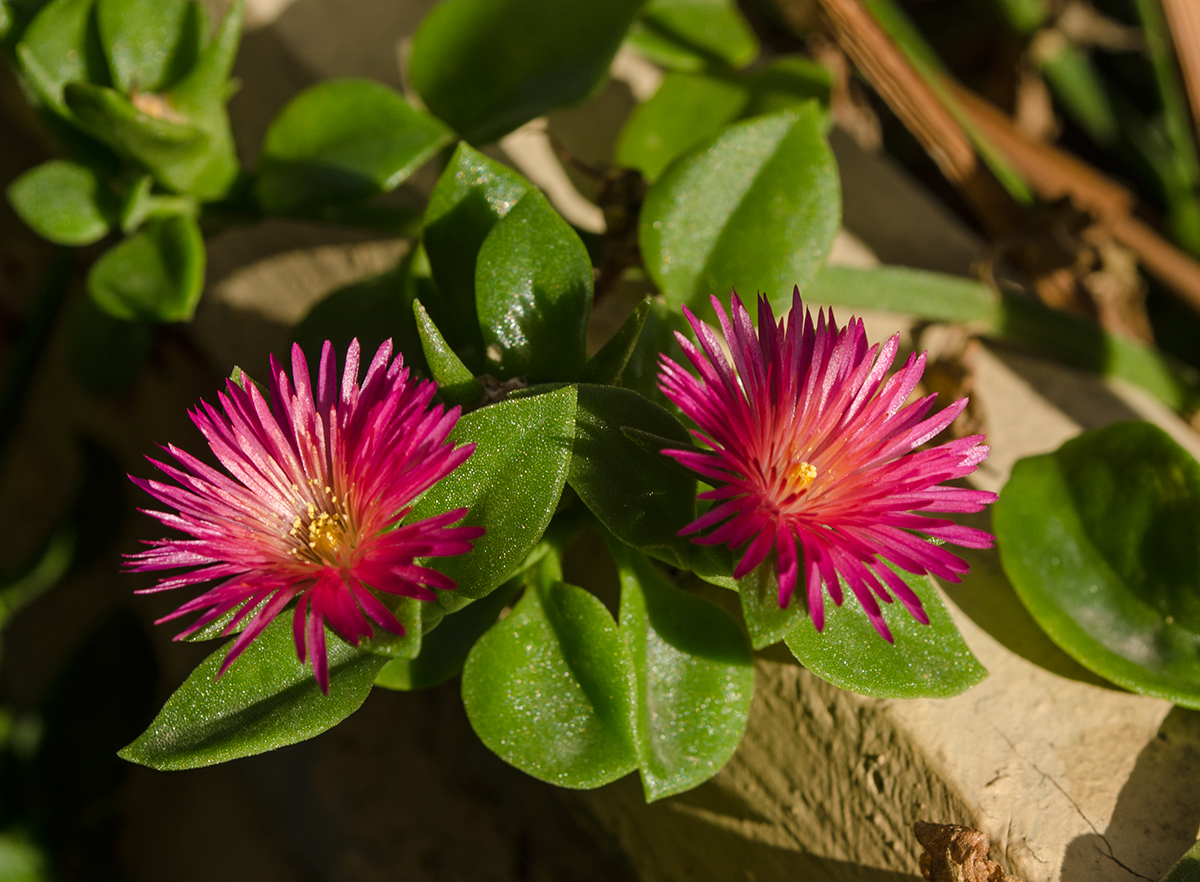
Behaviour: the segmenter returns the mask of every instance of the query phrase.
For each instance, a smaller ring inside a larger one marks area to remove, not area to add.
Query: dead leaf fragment
[[[923,877],[931,882],[1022,882],[1018,878],[1005,873],[998,863],[988,859],[989,841],[985,833],[970,827],[919,822],[913,824],[914,835],[927,852],[921,856],[920,866]]]

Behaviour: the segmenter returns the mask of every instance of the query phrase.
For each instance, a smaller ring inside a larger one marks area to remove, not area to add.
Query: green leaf
[[[513,578],[490,594],[445,617],[433,632],[424,636],[419,655],[409,660],[397,659],[389,662],[380,672],[376,679],[376,685],[395,690],[407,691],[435,686],[452,678],[461,672],[470,651],[479,638],[495,623],[500,614],[524,583],[523,578]]]
[[[423,608],[428,604],[410,597],[387,595],[378,595],[380,600],[390,609],[402,625],[404,634],[395,634],[381,628],[375,628],[373,636],[360,647],[365,650],[393,661],[406,661],[416,657],[423,649]]]
[[[676,566],[687,568],[691,541],[676,534],[695,519],[696,479],[678,470],[667,456],[644,450],[622,431],[631,428],[674,441],[683,448],[692,446],[686,429],[671,414],[629,389],[584,384],[579,386],[574,439],[568,482],[591,511],[620,540]]]
[[[93,301],[109,314],[120,319],[159,322],[177,322],[191,319],[203,290],[205,257],[203,240],[196,222],[190,218],[177,216],[171,218],[151,220],[135,235],[126,239],[104,253],[91,269],[88,278],[88,289]]]
[[[817,633],[803,607],[800,590],[790,605],[800,610],[799,625],[786,636],[786,643],[798,660],[819,677],[839,687],[870,696],[889,698],[946,697],[962,693],[985,678],[988,673],[971,653],[951,619],[932,580],[893,568],[920,598],[931,623],[921,624],[898,602],[880,604],[884,618],[896,642],[888,643],[877,633],[848,587],[843,583],[844,603],[838,608],[826,597],[824,629]]]
[[[1148,423],[1122,423],[1079,436],[1052,453],[1019,461],[992,512],[1004,571],[1032,615],[1055,643],[1087,668],[1122,687],[1200,709],[1200,541],[1200,465],[1160,429]]]
[[[461,555],[431,559],[425,562],[456,581],[456,591],[440,593],[439,602],[448,612],[464,605],[463,601],[484,596],[508,579],[542,536],[559,501],[569,465],[576,407],[575,388],[563,387],[553,391],[507,400],[464,415],[449,437],[455,445],[473,442],[478,446],[468,461],[427,491],[406,520],[410,522],[463,506],[470,509],[461,524],[483,526],[487,532],[474,542],[473,551]]]
[[[608,341],[590,358],[581,371],[580,378],[583,382],[601,384],[614,384],[618,382],[636,347],[643,328],[650,313],[653,301],[649,296],[637,304],[633,311]]]
[[[733,287],[747,294],[790,292],[795,284],[803,289],[822,267],[840,222],[840,200],[837,168],[822,132],[823,116],[815,102],[798,111],[781,112],[731,126],[723,134],[676,161],[648,192],[639,223],[639,241],[648,272],[669,301],[708,313],[710,294],[725,298]]]
[[[119,154],[144,166],[168,189],[206,199],[217,198],[227,190],[237,169],[236,162],[231,156],[228,145],[171,109],[168,101],[151,108],[156,115],[146,112],[115,90],[89,84],[71,83],[64,90],[64,101],[84,128]]]
[[[1174,865],[1159,882],[1200,882],[1200,842],[1196,842]]]
[[[225,196],[239,175],[240,169],[225,104],[237,85],[228,80],[239,43],[245,0],[233,0],[216,32],[201,52],[190,72],[166,93],[166,103],[206,135],[204,143],[190,154],[186,162],[177,162],[160,177],[164,183],[174,189],[189,193],[203,200],[214,200]],[[197,28],[204,23],[197,18]]]
[[[124,759],[164,771],[202,767],[260,753],[311,738],[342,721],[361,706],[386,658],[356,649],[326,629],[330,683],[329,696],[322,695],[309,666],[297,662],[289,615],[275,619],[246,649],[219,679],[216,675],[228,651],[224,647],[211,654],[173,694],[147,730],[119,753]]]
[[[413,308],[421,346],[433,379],[437,382],[441,396],[448,405],[471,409],[479,405],[483,398],[484,392],[483,386],[465,366],[446,342],[419,300],[414,300]]]
[[[551,110],[583,100],[601,83],[626,31],[643,0],[610,0],[600,3],[564,3],[559,0],[446,0],[430,10],[414,37],[409,74],[414,87],[432,113],[451,124],[465,139],[475,143],[488,142]]]
[[[119,219],[121,230],[127,235],[132,235],[150,218],[162,218],[180,215],[195,218],[199,215],[199,207],[194,199],[188,196],[166,195],[154,192],[154,182],[152,176],[146,175],[137,180],[128,190],[121,206]]]
[[[460,142],[432,192],[425,216],[424,242],[434,277],[449,309],[448,321],[438,323],[466,364],[482,371],[484,346],[479,326],[475,292],[476,259],[480,247],[491,230],[532,187],[521,175]]]
[[[601,601],[583,589],[558,581],[530,586],[511,614],[481,637],[469,655],[463,671],[462,696],[470,723],[485,745],[510,764],[543,781],[570,788],[593,788],[617,779],[637,767],[637,755],[631,732],[630,690],[633,672],[615,623]]]
[[[296,96],[272,121],[265,137],[255,189],[256,198],[266,212],[276,214],[298,213],[331,202],[353,200],[394,189],[451,139],[449,130],[437,120],[411,107],[399,93],[377,82],[358,79],[338,79],[319,83]]]
[[[732,0],[650,0],[628,34],[627,41],[636,50],[651,60],[671,69],[683,71],[697,71],[714,64],[738,68],[746,66],[758,55],[759,45],[753,31]]]
[[[107,56],[113,84],[125,94],[159,91],[190,69],[195,62],[200,43],[208,36],[206,32],[196,33],[201,13],[197,13],[198,5],[187,0],[96,0],[96,13],[101,41]]]
[[[750,100],[741,112],[742,118],[772,113],[797,107],[811,100],[817,100],[823,108],[828,108],[833,84],[833,75],[829,69],[803,56],[795,55],[783,55],[773,59],[767,64],[753,73],[742,75],[750,86]]]
[[[500,378],[530,375],[535,381],[576,379],[586,357],[586,332],[591,309],[593,289],[592,263],[581,239],[539,191],[531,190],[493,227],[480,247],[476,265],[476,303],[488,361]]]
[[[621,581],[620,632],[634,669],[636,686],[634,703],[638,760],[647,802],[690,789],[714,776],[731,757],[744,734],[754,690],[754,674],[748,642],[735,621],[724,610],[667,582],[647,558],[618,543],[610,543]]]
[[[633,110],[622,129],[615,148],[615,160],[620,165],[639,170],[648,181],[654,182],[673,160],[697,145],[716,136],[730,123],[738,118],[750,97],[749,87],[741,78],[717,74],[669,73],[653,96]]]
[[[686,335],[692,333],[689,324],[679,310],[671,307],[661,298],[654,298],[648,316],[621,378],[621,385],[633,390],[661,406],[672,409],[677,409],[662,393],[657,384],[660,354],[681,363],[686,360],[675,334],[680,331]]]
[[[118,210],[116,195],[96,171],[90,167],[66,160],[52,160],[30,169],[11,183],[7,190],[8,199],[21,219],[41,236],[56,244],[77,246],[90,244],[102,238],[110,228]]]
[[[59,115],[69,118],[70,114],[63,100],[64,85],[73,82],[107,83],[106,62],[95,31],[93,15],[94,0],[52,0],[38,14],[29,25],[16,49],[16,55],[22,71],[42,101]]]

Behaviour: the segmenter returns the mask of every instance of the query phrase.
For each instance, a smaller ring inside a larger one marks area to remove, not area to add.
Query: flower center
[[[788,493],[796,494],[806,489],[818,475],[815,467],[806,461],[800,461],[792,464],[786,473]]]
[[[319,507],[311,502],[306,503],[303,511],[296,516],[287,535],[292,541],[291,554],[298,559],[312,563],[340,565],[346,561],[341,560],[354,543],[355,532],[351,525],[343,500],[339,501],[338,495],[330,495],[330,488],[326,487],[326,494],[329,498],[325,507]]]

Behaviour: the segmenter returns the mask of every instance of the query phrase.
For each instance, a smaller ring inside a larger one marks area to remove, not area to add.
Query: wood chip
[[[916,839],[926,850],[919,860],[923,878],[932,882],[1022,882],[1016,877],[1005,873],[998,863],[988,859],[989,841],[987,835],[973,827],[917,822],[912,826]]]

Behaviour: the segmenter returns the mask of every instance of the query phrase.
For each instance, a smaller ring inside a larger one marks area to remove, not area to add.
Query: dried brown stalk
[[[1055,147],[1023,136],[1001,111],[957,84],[946,82],[947,86],[983,135],[997,147],[1022,174],[1041,198],[1050,202],[1067,196],[1081,210],[1091,214],[1120,243],[1134,252],[1146,270],[1176,292],[1185,301],[1200,311],[1200,264],[1167,241],[1148,225],[1131,214],[1137,200],[1134,194],[1075,157]]]
[[[1200,4],[1195,0],[1162,0],[1162,5],[1179,63],[1191,107],[1193,121],[1200,137]]]
[[[960,191],[991,237],[998,239],[1008,238],[1018,242],[1012,251],[1013,260],[1031,278],[1039,298],[1053,307],[1086,314],[1095,314],[1094,304],[1055,251],[1019,235],[1027,226],[1026,214],[980,159],[968,137],[920,73],[896,47],[859,0],[818,0],[824,23],[841,48],[911,132],[947,177]],[[797,5],[796,0],[777,0],[789,19],[788,8]]]
[[[994,861],[988,860],[989,842],[987,835],[970,827],[917,822],[913,826],[915,836],[926,852],[921,856],[920,866],[923,877],[931,882],[1022,882],[1016,877],[1008,874]]]

